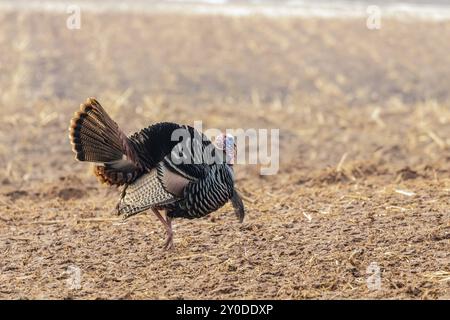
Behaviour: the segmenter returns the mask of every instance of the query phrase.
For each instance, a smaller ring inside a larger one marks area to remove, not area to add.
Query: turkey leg
[[[172,219],[169,217],[167,215],[165,220],[156,208],[151,208],[154,213],[163,224],[166,229],[167,236],[166,241],[163,248],[167,250],[175,248],[174,247],[173,240]]]

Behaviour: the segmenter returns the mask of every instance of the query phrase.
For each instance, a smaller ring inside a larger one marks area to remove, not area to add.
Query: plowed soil
[[[64,14],[6,12],[0,13],[0,280],[0,298],[11,299],[200,299],[204,298],[221,299],[339,299],[450,299],[450,41],[450,22],[383,21],[382,30],[368,31],[363,20],[332,20],[243,17],[84,14],[81,30],[67,30]],[[175,220],[175,250],[162,251],[165,236],[163,227],[154,215],[144,213],[124,222],[112,213],[120,191],[97,184],[88,164],[75,162],[68,139],[69,120],[82,101],[95,95],[127,133],[161,120],[190,124],[201,119],[205,128],[280,128],[280,169],[276,175],[260,176],[258,165],[240,165],[236,167],[237,186],[245,198],[246,220],[240,225],[229,205],[206,218],[195,220]],[[372,279],[380,279],[379,286],[373,286]]]

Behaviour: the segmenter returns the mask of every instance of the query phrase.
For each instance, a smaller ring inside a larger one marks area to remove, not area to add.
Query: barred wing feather
[[[138,178],[135,182],[127,186],[123,193],[123,196],[118,205],[119,214],[124,214],[124,218],[125,218],[155,207],[159,207],[176,202],[179,198],[184,188],[189,182],[189,181],[182,177],[178,176],[164,167],[164,165],[161,165]]]

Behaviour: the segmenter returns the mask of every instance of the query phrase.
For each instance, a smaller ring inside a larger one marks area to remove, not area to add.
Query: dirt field
[[[372,298],[383,299],[450,299],[450,41],[450,23],[384,21],[380,31],[369,31],[362,20],[335,20],[243,18],[198,16],[84,14],[81,30],[65,29],[65,15],[36,13],[24,14],[2,12],[0,20],[0,298],[9,299],[144,299],[266,299],[340,299]],[[175,251],[163,252],[164,230],[153,214],[143,214],[124,222],[111,213],[120,191],[103,187],[92,177],[90,165],[74,161],[68,138],[68,122],[80,103],[90,96],[96,96],[127,133],[161,120],[192,124],[194,120],[203,120],[205,127],[232,128],[280,128],[280,171],[274,176],[260,176],[258,165],[237,166],[237,185],[246,199],[247,216],[243,225],[237,222],[229,205],[204,220],[175,220]],[[367,284],[374,276],[369,266],[379,266],[381,286],[372,291]],[[70,283],[75,269],[81,272],[79,285]]]

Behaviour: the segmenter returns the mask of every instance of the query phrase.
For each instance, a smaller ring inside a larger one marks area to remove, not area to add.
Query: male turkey
[[[114,186],[124,186],[117,208],[117,213],[125,218],[151,209],[166,228],[167,236],[164,248],[168,249],[173,248],[173,235],[171,222],[173,218],[200,218],[217,210],[231,200],[235,212],[241,223],[244,218],[244,205],[234,186],[233,162],[235,155],[234,137],[227,135],[217,136],[215,145],[201,133],[191,127],[168,122],[158,123],[127,137],[94,98],[89,98],[72,119],[70,127],[70,139],[77,160],[96,163],[94,172],[101,182]],[[166,210],[166,219],[161,215],[159,210]]]

